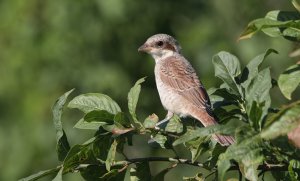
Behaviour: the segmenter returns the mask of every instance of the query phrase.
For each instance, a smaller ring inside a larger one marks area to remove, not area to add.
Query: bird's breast
[[[183,113],[184,103],[186,100],[183,99],[182,96],[178,95],[178,92],[174,91],[171,87],[166,85],[162,80],[160,76],[160,69],[159,64],[156,64],[155,69],[155,77],[157,89],[160,97],[161,102],[165,109],[174,113],[181,114]]]

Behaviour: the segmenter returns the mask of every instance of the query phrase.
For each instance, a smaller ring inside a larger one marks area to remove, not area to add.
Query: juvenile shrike
[[[155,75],[156,83],[162,105],[168,112],[165,120],[170,119],[174,113],[182,117],[190,116],[200,121],[205,126],[217,124],[217,118],[213,115],[209,98],[205,89],[199,80],[194,69],[181,53],[181,47],[174,38],[166,34],[156,34],[147,39],[147,41],[137,50],[139,51],[149,53],[155,59]],[[230,136],[218,135],[214,134],[212,137],[223,146],[227,146],[234,143],[234,138]]]

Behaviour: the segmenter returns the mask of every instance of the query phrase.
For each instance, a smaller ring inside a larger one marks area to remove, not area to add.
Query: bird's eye
[[[162,47],[164,43],[163,41],[159,41],[155,44],[159,47]]]

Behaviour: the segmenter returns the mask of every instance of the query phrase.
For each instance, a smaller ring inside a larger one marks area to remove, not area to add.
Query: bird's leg
[[[158,129],[159,129],[161,125],[167,122],[173,117],[174,113],[169,111],[168,112],[165,118],[165,119],[162,120],[157,123],[156,124],[155,128]]]

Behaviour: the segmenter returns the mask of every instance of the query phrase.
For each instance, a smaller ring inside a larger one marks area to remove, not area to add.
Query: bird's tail
[[[192,113],[192,117],[193,117],[200,121],[205,127],[213,125],[218,124],[217,119],[214,115],[207,113],[209,112],[203,111],[199,111],[195,111],[193,115]],[[223,146],[228,146],[234,143],[235,141],[235,140],[232,136],[228,136],[216,134],[212,135],[213,140],[214,139]]]
[[[229,146],[235,142],[234,138],[231,136],[227,136],[215,134],[211,136],[219,143],[223,146]]]

